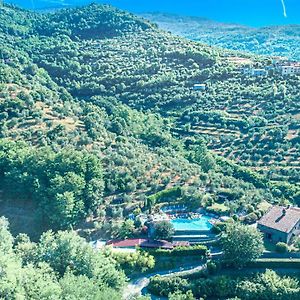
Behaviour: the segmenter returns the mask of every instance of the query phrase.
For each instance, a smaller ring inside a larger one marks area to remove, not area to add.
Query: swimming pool
[[[210,221],[212,218],[208,216],[201,216],[201,218],[194,219],[180,218],[172,220],[171,221],[172,225],[173,224],[175,231],[187,231],[191,230],[208,231],[214,226],[210,223]]]

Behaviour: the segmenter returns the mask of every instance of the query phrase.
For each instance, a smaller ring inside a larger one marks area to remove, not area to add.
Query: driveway
[[[129,282],[123,293],[123,299],[126,300],[130,299],[134,296],[138,296],[142,294],[142,290],[146,288],[149,284],[150,280],[150,278],[155,276],[158,275],[165,277],[177,275],[181,275],[180,276],[192,274],[198,272],[202,270],[206,267],[206,262],[203,262],[191,265],[188,266],[180,267],[169,270],[160,271],[145,275],[133,280]]]

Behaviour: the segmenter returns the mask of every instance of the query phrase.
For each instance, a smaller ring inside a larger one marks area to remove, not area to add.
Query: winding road
[[[198,262],[197,264],[189,265],[183,267],[179,267],[174,269],[156,272],[154,273],[148,274],[142,277],[140,277],[129,282],[123,293],[123,299],[125,300],[132,299],[133,296],[138,296],[142,294],[142,290],[148,286],[150,281],[150,278],[155,276],[158,275],[165,277],[176,275],[185,275],[192,274],[198,272],[202,270],[206,267],[206,262],[202,262],[200,263]]]
[[[187,275],[192,274],[198,272],[202,270],[206,267],[206,262],[202,261],[197,263],[183,266],[179,267],[169,270],[160,271],[151,273],[132,280],[129,282],[123,293],[123,300],[128,300],[135,296],[138,296],[142,294],[142,290],[146,288],[149,284],[151,277],[158,275],[165,277],[177,275]],[[282,258],[283,255],[278,254],[274,253],[265,252],[261,257],[276,258]],[[214,250],[211,254],[211,259],[218,259],[222,256],[222,252]],[[294,269],[282,268],[274,269],[278,271],[283,271],[286,273],[294,273],[295,271]],[[254,270],[258,271],[262,271],[267,268],[251,268],[251,273]],[[290,252],[287,256],[291,256]],[[243,270],[244,273],[247,270]],[[300,271],[295,270],[298,272]]]

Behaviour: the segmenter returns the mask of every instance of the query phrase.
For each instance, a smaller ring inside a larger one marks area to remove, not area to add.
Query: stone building
[[[292,207],[272,206],[268,211],[258,222],[258,228],[264,235],[265,239],[269,240],[275,243],[281,242],[290,243],[293,237],[300,235],[300,208]]]

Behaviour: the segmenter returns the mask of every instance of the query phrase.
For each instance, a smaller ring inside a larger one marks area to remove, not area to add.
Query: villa
[[[293,237],[300,235],[300,208],[295,207],[291,207],[273,206],[269,210],[258,222],[258,229],[263,233],[265,238],[275,243],[280,242],[284,242],[288,244],[290,243]]]
[[[300,74],[300,64],[293,64],[289,65],[281,66],[280,70],[281,70],[282,75],[287,75]]]

